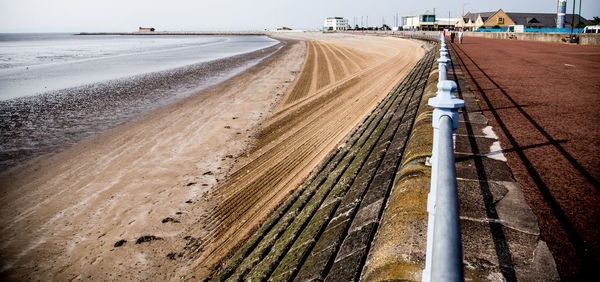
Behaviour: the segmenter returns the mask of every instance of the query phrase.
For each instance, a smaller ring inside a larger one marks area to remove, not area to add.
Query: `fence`
[[[432,170],[430,192],[428,196],[427,210],[429,214],[428,221],[426,262],[421,281],[463,281],[462,252],[458,212],[458,200],[454,159],[454,134],[458,124],[458,108],[464,107],[464,101],[455,97],[452,92],[456,89],[456,82],[447,79],[449,60],[444,37],[440,35],[441,46],[439,62],[439,79],[437,96],[429,100],[428,104],[434,108],[433,115],[433,126],[434,130],[431,163]]]
[[[395,37],[408,38],[417,39],[432,40],[439,41],[439,32],[437,31],[384,31],[362,30],[360,31],[349,30],[343,32],[346,33],[370,35],[390,36]]]
[[[573,28],[575,29],[567,28],[524,28],[524,32],[545,33],[581,33],[583,32],[583,28]],[[476,32],[508,32],[508,28],[481,28],[475,31]]]

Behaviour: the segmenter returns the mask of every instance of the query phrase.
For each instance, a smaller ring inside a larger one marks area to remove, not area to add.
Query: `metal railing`
[[[404,38],[419,39],[428,40],[432,40],[439,41],[439,32],[435,31],[422,31],[416,30],[412,31],[408,30],[398,31],[385,31],[363,30],[348,30],[343,33],[361,34],[368,35],[376,35],[397,37]]]
[[[447,79],[448,66],[450,61],[444,38],[440,33],[439,37],[441,42],[439,65],[439,79],[437,96],[429,99],[428,104],[434,108],[433,115],[433,144],[431,162],[432,170],[430,192],[428,196],[427,210],[429,214],[427,240],[426,263],[421,280],[425,282],[434,281],[463,281],[462,252],[459,222],[457,189],[456,182],[456,171],[454,161],[454,136],[458,123],[458,109],[464,106],[464,101],[455,97],[452,92],[456,89],[456,82]]]

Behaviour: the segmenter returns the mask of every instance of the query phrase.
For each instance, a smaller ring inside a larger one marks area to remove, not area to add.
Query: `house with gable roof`
[[[557,15],[554,13],[521,13],[505,12],[501,9],[494,12],[468,13],[461,17],[455,25],[457,29],[470,30],[477,30],[481,28],[491,28],[498,27],[505,28],[511,25],[522,25],[527,28],[555,28],[556,26]],[[566,18],[565,27],[571,27],[573,17],[575,23],[581,22],[585,24],[589,21],[579,15],[567,14]]]

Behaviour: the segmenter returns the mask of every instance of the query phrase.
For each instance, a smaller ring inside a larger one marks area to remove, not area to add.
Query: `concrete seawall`
[[[567,43],[569,34],[567,33],[542,33],[530,32],[522,33],[500,32],[465,32],[465,36],[491,38],[500,39],[523,40],[547,42]],[[369,35],[392,36],[422,38],[434,36],[439,36],[440,31],[414,31],[416,32],[408,31],[347,31],[343,33],[346,33]],[[600,34],[583,34],[579,33],[578,36],[580,45],[600,45]]]
[[[466,32],[465,36],[479,37],[499,39],[526,40],[532,41],[553,42],[561,43],[568,42],[568,38],[569,34],[561,33],[535,33],[531,32],[523,33],[497,32]],[[577,34],[579,37],[579,44],[584,45],[600,45],[600,34]]]

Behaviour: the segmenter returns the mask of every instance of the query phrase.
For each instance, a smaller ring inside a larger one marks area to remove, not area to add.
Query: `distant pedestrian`
[[[463,33],[462,29],[459,33],[459,43],[462,44],[463,40]]]
[[[451,43],[454,43],[455,33],[456,32],[452,32],[450,33]]]

